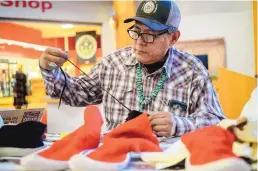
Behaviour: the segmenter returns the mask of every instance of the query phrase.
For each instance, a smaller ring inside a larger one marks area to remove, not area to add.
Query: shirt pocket
[[[133,88],[119,88],[115,89],[108,89],[109,94],[107,93],[105,93],[106,98],[104,99],[109,99],[111,101],[115,100],[116,101],[114,98],[115,96],[115,98],[121,102],[127,102],[128,99],[129,101],[132,97],[131,96],[134,90]],[[114,97],[112,97],[113,95]],[[110,94],[112,95],[109,95]]]
[[[105,111],[106,112],[113,115],[123,115],[126,111],[127,113],[129,112],[126,108],[132,109],[132,108],[134,105],[134,101],[133,97],[134,89],[132,88],[117,88],[115,89],[108,89],[106,90],[110,93],[108,94],[106,91],[104,94],[103,100]],[[124,104],[126,107],[123,106]],[[121,103],[123,104],[120,104]]]
[[[173,115],[185,117],[188,113],[187,111],[188,107],[188,96],[187,89],[182,88],[178,89],[168,88],[162,92],[162,97],[160,98],[160,102],[162,105],[163,111],[167,112],[171,112]]]

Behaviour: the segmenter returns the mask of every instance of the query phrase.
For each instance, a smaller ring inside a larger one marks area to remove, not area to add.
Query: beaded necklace
[[[166,78],[166,73],[164,69],[162,72],[162,73],[161,77],[156,86],[151,93],[151,95],[146,98],[144,98],[143,91],[142,73],[142,69],[140,65],[141,64],[137,64],[136,71],[136,86],[138,94],[138,97],[140,101],[140,107],[139,111],[143,112],[142,111],[143,109],[143,105],[149,104],[157,95],[161,90],[164,86]]]

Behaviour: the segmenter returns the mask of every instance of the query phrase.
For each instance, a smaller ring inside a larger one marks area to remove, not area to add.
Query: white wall
[[[181,34],[180,40],[194,40],[205,39],[220,38],[224,38],[226,45],[226,68],[227,68],[236,72],[242,73],[250,76],[254,76],[255,71],[254,66],[254,49],[253,30],[252,11],[224,13],[217,13],[187,16],[183,16],[181,22],[180,28]]]
[[[98,23],[102,24],[102,41],[101,39],[102,45],[102,51],[104,56],[112,52],[116,49],[115,37],[115,33],[113,29],[108,25],[108,21],[110,16],[112,12],[112,1],[56,1],[52,1],[52,9],[47,10],[44,12],[39,8],[35,9],[29,8],[15,7],[15,5],[8,7],[0,6],[0,17],[23,18],[27,19],[46,20],[60,20],[64,21],[85,22]]]

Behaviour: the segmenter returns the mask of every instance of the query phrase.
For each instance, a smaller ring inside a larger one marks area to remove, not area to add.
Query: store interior
[[[96,62],[102,57],[101,50],[101,25],[96,24],[94,25],[79,23],[62,23],[34,22],[15,21],[11,22],[0,22],[0,28],[5,30],[0,33],[0,79],[1,83],[0,96],[0,108],[12,107],[13,94],[12,89],[14,82],[15,82],[14,75],[19,68],[21,68],[23,73],[27,76],[28,99],[29,103],[33,101],[33,104],[37,104],[41,105],[41,100],[45,95],[45,90],[39,68],[38,61],[39,58],[42,53],[48,46],[57,47],[63,50],[69,51],[69,56],[70,60],[81,68],[84,72],[88,72]],[[78,61],[75,44],[76,40],[76,34],[80,33],[89,32],[88,31],[95,32],[96,36],[97,47],[95,55],[95,61],[91,62],[87,61],[83,63]],[[63,69],[72,76],[77,76],[81,74],[74,66],[67,62],[64,64]]]

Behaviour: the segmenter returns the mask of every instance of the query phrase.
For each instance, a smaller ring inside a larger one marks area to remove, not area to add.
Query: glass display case
[[[15,83],[15,80],[13,76],[15,74],[16,70],[16,66],[17,66],[16,62],[4,59],[0,59],[0,97],[6,97],[13,96],[13,87]]]

